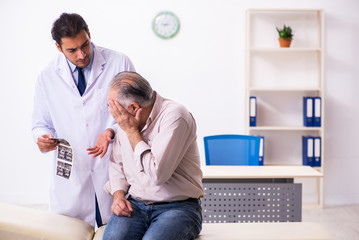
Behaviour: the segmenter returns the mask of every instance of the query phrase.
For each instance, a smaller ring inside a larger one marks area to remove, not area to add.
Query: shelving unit
[[[324,89],[324,18],[323,11],[318,9],[248,9],[246,15],[246,91],[245,98],[248,103],[250,96],[257,96],[257,119],[255,127],[250,127],[249,120],[249,104],[247,104],[245,127],[247,134],[265,136],[264,168],[272,166],[286,166],[302,168],[302,135],[321,136],[321,167],[311,168],[306,177],[316,178],[316,185],[317,204],[323,207],[324,153],[324,106],[325,102]],[[321,127],[303,127],[303,96],[318,96],[322,98],[321,115]],[[278,35],[275,27],[282,27],[284,24],[291,27],[294,35],[291,48],[279,48]]]

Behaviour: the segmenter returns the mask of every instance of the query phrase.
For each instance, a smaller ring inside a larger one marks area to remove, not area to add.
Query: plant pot
[[[291,44],[292,40],[292,38],[288,39],[287,37],[287,39],[279,38],[278,41],[279,39],[280,47],[283,48],[289,48]]]

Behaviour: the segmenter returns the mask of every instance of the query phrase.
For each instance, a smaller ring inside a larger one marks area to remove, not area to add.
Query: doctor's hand
[[[59,143],[55,141],[50,139],[50,138],[54,137],[50,134],[44,134],[37,139],[37,143],[38,147],[41,152],[49,152],[57,149],[57,147],[59,144]]]
[[[93,159],[94,158],[100,155],[100,158],[103,158],[107,151],[109,143],[110,143],[113,138],[115,134],[113,130],[109,128],[104,131],[99,135],[95,146],[87,149],[89,155],[93,155]]]
[[[131,206],[131,203],[125,197],[125,195],[123,191],[119,190],[120,191],[116,191],[113,196],[113,203],[111,207],[111,212],[116,215],[119,216],[125,216],[130,217],[133,210]]]

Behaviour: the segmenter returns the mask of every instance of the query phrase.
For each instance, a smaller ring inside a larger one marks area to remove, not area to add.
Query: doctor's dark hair
[[[61,46],[62,43],[61,40],[64,37],[74,37],[83,30],[85,30],[89,35],[89,31],[87,23],[84,20],[79,14],[73,13],[62,13],[61,15],[53,24],[51,31],[52,38]]]
[[[128,108],[129,104],[133,102],[138,103],[142,107],[146,107],[152,104],[155,95],[150,83],[139,74],[135,72],[121,72],[114,77],[110,84],[110,89],[117,91],[117,100],[123,107]]]

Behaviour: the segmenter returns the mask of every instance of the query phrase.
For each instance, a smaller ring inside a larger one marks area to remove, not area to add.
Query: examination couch
[[[101,240],[104,232],[105,226],[100,228],[95,231],[92,226],[80,220],[40,210],[15,205],[0,203],[0,239],[3,240]],[[333,236],[321,225],[317,223],[301,222],[279,222],[275,223],[204,223],[202,232],[197,240],[292,240],[334,240]]]

